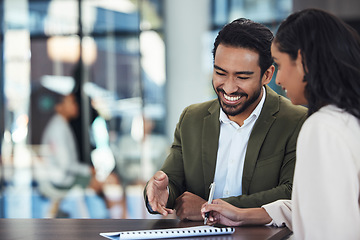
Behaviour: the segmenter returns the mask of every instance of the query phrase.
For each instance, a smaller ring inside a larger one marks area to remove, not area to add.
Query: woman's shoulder
[[[335,133],[339,135],[343,135],[347,137],[353,135],[358,138],[360,135],[360,120],[353,115],[344,110],[333,105],[328,105],[323,107],[316,112],[309,116],[305,122],[302,128],[302,132],[307,132],[312,134],[316,133],[314,132],[323,133],[331,131],[333,134]]]
[[[314,113],[306,120],[307,124],[329,124],[338,126],[340,124],[347,125],[347,124],[352,122],[357,123],[359,123],[359,119],[354,116],[343,109],[340,108],[334,105],[326,105],[318,110],[318,111]]]

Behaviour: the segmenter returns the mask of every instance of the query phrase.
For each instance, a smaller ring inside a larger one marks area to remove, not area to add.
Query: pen
[[[215,182],[214,182],[210,185],[209,189],[210,187],[210,192],[208,200],[208,204],[211,204],[212,202],[215,189]],[[206,212],[205,215],[204,224],[206,224],[209,217],[209,212]]]

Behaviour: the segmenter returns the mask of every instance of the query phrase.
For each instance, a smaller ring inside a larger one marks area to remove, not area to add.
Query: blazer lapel
[[[276,118],[274,114],[279,111],[279,97],[270,87],[266,86],[266,98],[260,115],[255,124],[249,139],[244,165],[243,174],[242,186],[242,190],[243,194],[248,194],[249,187],[257,161],[260,149],[267,134],[271,126]]]
[[[219,134],[220,132],[220,127],[219,118],[220,108],[217,99],[211,106],[208,110],[210,114],[204,118],[203,122],[202,137],[202,159],[204,179],[204,188],[205,196],[207,199],[209,192],[209,186],[213,181],[215,172],[217,155]]]

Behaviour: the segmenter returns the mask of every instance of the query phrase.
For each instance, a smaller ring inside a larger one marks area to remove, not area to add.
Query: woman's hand
[[[272,220],[271,218],[263,208],[245,208],[247,209],[238,208],[220,199],[216,199],[210,204],[206,203],[202,205],[201,212],[203,218],[205,218],[205,213],[210,212],[208,220],[208,225],[213,225],[217,223],[228,226],[254,225],[262,225],[270,223]]]

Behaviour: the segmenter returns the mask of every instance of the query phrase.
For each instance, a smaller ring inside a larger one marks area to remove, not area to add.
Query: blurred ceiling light
[[[24,29],[20,29],[18,30],[7,30],[4,35],[4,40],[6,44],[6,46],[4,49],[4,56],[5,60],[14,62],[29,61],[29,60],[31,56],[30,47],[30,33],[28,30]]]
[[[131,137],[136,141],[141,141],[143,139],[144,135],[144,125],[143,118],[141,114],[135,116],[132,121],[131,130]]]
[[[136,11],[136,7],[131,1],[127,0],[103,0],[101,1],[93,1],[94,8],[95,7],[100,7],[106,9],[115,11],[120,12],[127,13],[131,13],[135,11]]]
[[[82,40],[82,57],[83,61],[86,65],[90,65],[94,63],[97,57],[97,46],[95,40],[91,37],[84,37]]]
[[[45,20],[44,26],[45,28],[44,30],[46,34],[52,35],[53,34],[72,33],[76,33],[78,28],[78,2],[76,1],[52,0],[51,0],[48,7],[48,16]]]
[[[63,62],[74,63],[78,61],[79,60],[80,50],[79,46],[80,44],[79,38],[76,36],[63,37],[61,36],[55,36],[57,37],[52,37],[47,40],[47,48],[48,54],[50,58],[51,59],[55,61],[59,61]]]
[[[31,90],[30,85],[30,56],[31,58],[30,49],[30,34],[28,30],[24,29],[9,29],[4,32],[4,46],[6,46],[4,49],[4,63],[3,68],[4,76],[4,92],[7,104],[7,110],[16,112],[21,111],[28,103]],[[18,14],[22,14],[21,12]]]
[[[13,130],[12,137],[13,141],[17,143],[24,141],[26,139],[28,132],[28,126],[29,118],[27,114],[20,114],[15,121],[15,126]]]
[[[142,56],[141,61],[145,71],[150,77],[150,79],[159,85],[163,85],[165,82],[165,45],[162,39],[159,34],[154,31],[145,31],[140,34],[140,38],[141,52]]]
[[[47,51],[49,56],[53,61],[57,61],[71,63],[75,63],[79,61],[80,57],[80,40],[78,36],[55,36],[57,37],[52,37],[47,40]],[[84,37],[82,41],[82,48],[83,46],[82,56],[83,62],[88,65],[90,65],[96,60],[97,56],[97,49],[95,41],[90,37]]]
[[[84,83],[83,89],[86,95],[90,96],[89,97],[94,99],[99,98],[113,99],[115,102],[115,96],[114,92],[108,90],[99,86],[96,84],[92,82],[88,82]]]
[[[48,89],[52,91],[65,96],[71,93],[73,90],[75,86],[75,82],[74,78],[67,76],[54,76],[46,75],[42,77],[40,81],[42,85],[43,86]]]

